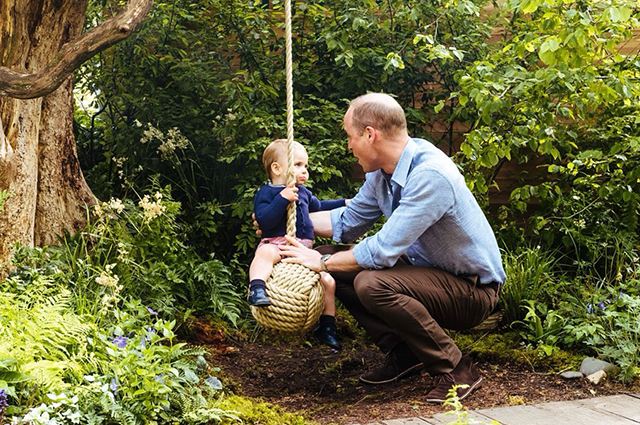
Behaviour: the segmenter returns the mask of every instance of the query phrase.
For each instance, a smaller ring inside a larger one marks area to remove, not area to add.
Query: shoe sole
[[[474,390],[479,389],[482,385],[482,378],[481,376],[478,380],[473,383],[473,385],[466,389],[466,391],[463,395],[458,397],[459,400],[463,400],[471,394]],[[433,398],[431,399],[427,398],[425,401],[427,402],[440,404],[445,402],[447,400],[445,399],[437,399]]]
[[[377,385],[389,383],[396,381],[408,375],[419,371],[424,368],[424,364],[419,363],[405,370],[393,378],[383,381],[371,381],[364,378],[360,376],[359,380],[364,383],[372,385]]]
[[[270,302],[261,302],[263,303],[250,304],[251,306],[256,307],[264,307],[272,305]]]

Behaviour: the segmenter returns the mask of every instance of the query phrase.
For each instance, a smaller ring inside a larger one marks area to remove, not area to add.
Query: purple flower
[[[114,395],[115,396],[117,396],[117,391],[119,387],[119,385],[115,379],[116,378],[112,378],[111,382],[109,386],[109,387]]]
[[[144,338],[142,338],[140,342],[140,347],[141,349],[145,349],[146,347],[146,341],[148,341],[148,338],[146,337]]]
[[[123,349],[127,346],[128,338],[123,336],[116,336],[118,337],[114,338],[112,342],[118,347],[118,348]]]
[[[152,315],[158,315],[158,312],[154,311],[152,308],[148,307],[146,307],[147,311]]]
[[[592,304],[588,304],[587,308],[587,312],[588,314],[592,314],[593,312],[593,306]]]
[[[0,417],[4,416],[5,411],[8,406],[7,397],[7,395],[4,389],[0,389]]]
[[[604,311],[606,307],[604,301],[602,301],[598,304],[598,308],[603,311]]]

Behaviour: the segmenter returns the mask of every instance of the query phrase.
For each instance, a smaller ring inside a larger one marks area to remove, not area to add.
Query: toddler
[[[346,205],[346,199],[319,201],[304,185],[308,179],[308,156],[305,148],[299,142],[294,142],[294,162],[295,182],[287,183],[287,139],[278,139],[269,144],[263,154],[263,162],[269,181],[259,189],[254,200],[255,217],[262,232],[262,239],[258,246],[249,270],[250,285],[248,301],[250,305],[258,307],[271,305],[266,289],[265,283],[271,274],[274,265],[281,260],[279,245],[286,245],[287,206],[291,202],[296,202],[296,239],[306,247],[312,248],[314,231],[309,212],[329,210]],[[318,329],[314,332],[315,338],[337,350],[342,347],[336,337],[335,316],[335,281],[328,273],[322,272],[320,280],[325,292],[325,304]]]

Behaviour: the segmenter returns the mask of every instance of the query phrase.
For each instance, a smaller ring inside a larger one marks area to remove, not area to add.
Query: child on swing
[[[308,155],[305,148],[299,142],[294,142],[294,164],[295,181],[287,184],[287,140],[279,139],[270,143],[265,150],[262,159],[269,181],[259,189],[254,200],[255,217],[262,232],[262,239],[259,244],[249,270],[250,285],[248,301],[251,306],[259,307],[271,305],[266,289],[266,281],[272,273],[273,267],[281,258],[278,245],[286,245],[287,206],[291,202],[296,202],[296,239],[306,247],[312,248],[314,231],[309,212],[333,209],[347,205],[346,199],[319,201],[304,185],[308,179]],[[335,316],[335,281],[329,274],[322,271],[320,281],[324,288],[324,309],[320,318],[320,324],[314,334],[317,339],[335,349],[340,351],[341,347],[336,337]]]

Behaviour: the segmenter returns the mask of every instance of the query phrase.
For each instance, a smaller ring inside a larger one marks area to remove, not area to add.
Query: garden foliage
[[[7,404],[0,417],[12,419],[16,424],[91,424],[206,423],[238,420],[233,413],[218,407],[222,386],[217,377],[209,375],[217,370],[206,363],[204,349],[189,347],[175,336],[176,319],[167,319],[190,305],[195,310],[234,324],[240,315],[239,297],[229,281],[228,272],[219,260],[203,261],[189,248],[182,243],[176,218],[180,205],[171,200],[166,191],[155,191],[142,197],[138,203],[113,199],[93,207],[90,226],[76,236],[63,238],[60,246],[34,249],[16,246],[12,273],[0,285],[0,388]]]
[[[242,319],[246,263],[257,240],[250,221],[253,193],[266,180],[259,156],[269,140],[284,136],[283,16],[280,4],[231,0],[196,0],[188,2],[158,1],[140,32],[88,62],[76,76],[78,152],[91,187],[103,201],[93,209],[87,229],[73,236],[62,234],[59,246],[46,249],[16,248],[13,274],[0,284],[0,422],[12,415],[17,423],[173,423],[234,422],[239,416],[218,400],[220,384],[199,350],[176,341],[176,313],[194,312],[234,326]],[[618,363],[625,380],[640,374],[639,213],[640,208],[639,63],[637,55],[620,55],[619,48],[638,26],[638,5],[631,1],[507,0],[488,15],[483,0],[397,1],[348,0],[339,2],[297,2],[294,9],[294,75],[296,137],[309,150],[313,190],[322,197],[353,196],[359,183],[352,180],[353,164],[341,126],[348,99],[372,90],[394,93],[406,109],[411,135],[429,137],[455,159],[496,227],[509,279],[501,294],[506,320],[539,355],[553,355],[559,347],[571,347]],[[497,175],[508,162],[526,170],[512,188],[497,187]],[[90,21],[103,19],[111,14],[111,1],[95,1],[90,3]],[[495,190],[509,191],[511,200],[497,211],[488,207]],[[467,128],[458,152],[456,136],[459,127]],[[0,209],[10,193],[0,191]]]
[[[621,364],[627,377],[636,373],[629,356],[638,331],[612,333],[614,340],[603,336],[605,315],[610,329],[622,329],[630,319],[613,303],[587,313],[588,306],[605,291],[628,294],[630,306],[638,299],[632,288],[638,278],[639,248],[638,225],[640,189],[638,56],[618,52],[638,25],[637,5],[632,1],[508,0],[489,10],[482,0],[424,2],[349,0],[341,2],[299,2],[294,5],[294,77],[296,138],[308,147],[313,190],[322,197],[352,196],[359,183],[352,181],[353,160],[347,150],[341,123],[347,100],[371,90],[392,93],[406,109],[410,134],[430,138],[457,161],[469,185],[487,211],[505,251],[505,263],[509,278],[502,296],[506,322],[519,331],[525,341],[545,355],[554,353],[557,346],[570,346],[597,353]],[[284,136],[283,12],[281,3],[205,0],[187,2],[157,2],[142,31],[91,61],[78,76],[75,90],[86,99],[76,112],[80,156],[90,184],[101,198],[128,197],[158,176],[160,185],[171,184],[171,195],[183,204],[182,233],[201,257],[214,252],[220,261],[199,267],[191,277],[183,271],[196,268],[175,254],[183,248],[164,240],[168,261],[151,267],[135,290],[159,310],[194,299],[199,287],[213,276],[227,283],[232,269],[236,288],[243,288],[247,258],[257,241],[250,220],[253,193],[266,180],[259,158],[268,141]],[[517,164],[522,171],[511,187],[498,187],[496,177],[506,164]],[[497,209],[488,207],[496,191],[509,192],[509,203]],[[109,2],[97,2],[91,10],[93,20],[109,15]],[[226,289],[207,300],[214,306],[226,305]],[[226,308],[210,307],[224,320]],[[170,278],[161,285],[153,283],[164,273]],[[112,262],[105,257],[102,269]]]
[[[129,196],[131,190],[145,185],[150,174],[161,174],[162,184],[171,183],[174,197],[182,203],[190,241],[201,250],[215,249],[221,259],[231,259],[236,252],[247,253],[255,246],[256,238],[250,223],[253,193],[266,179],[260,158],[269,141],[285,136],[284,44],[282,4],[276,1],[271,9],[258,2],[231,0],[204,0],[191,2],[157,2],[142,31],[89,62],[77,79],[76,90],[90,100],[77,110],[79,153],[90,185],[101,198]],[[395,93],[408,112],[412,133],[424,135],[421,127],[435,116],[432,108],[455,88],[454,75],[484,53],[484,40],[490,26],[479,19],[480,1],[462,0],[457,2],[349,1],[336,2],[299,2],[294,5],[294,70],[295,138],[306,146],[310,156],[311,184],[320,197],[353,196],[356,185],[350,181],[353,159],[348,152],[342,127],[342,117],[348,100],[371,89]],[[453,145],[447,108],[441,111],[442,146]],[[99,18],[106,13],[102,6],[93,10]]]

